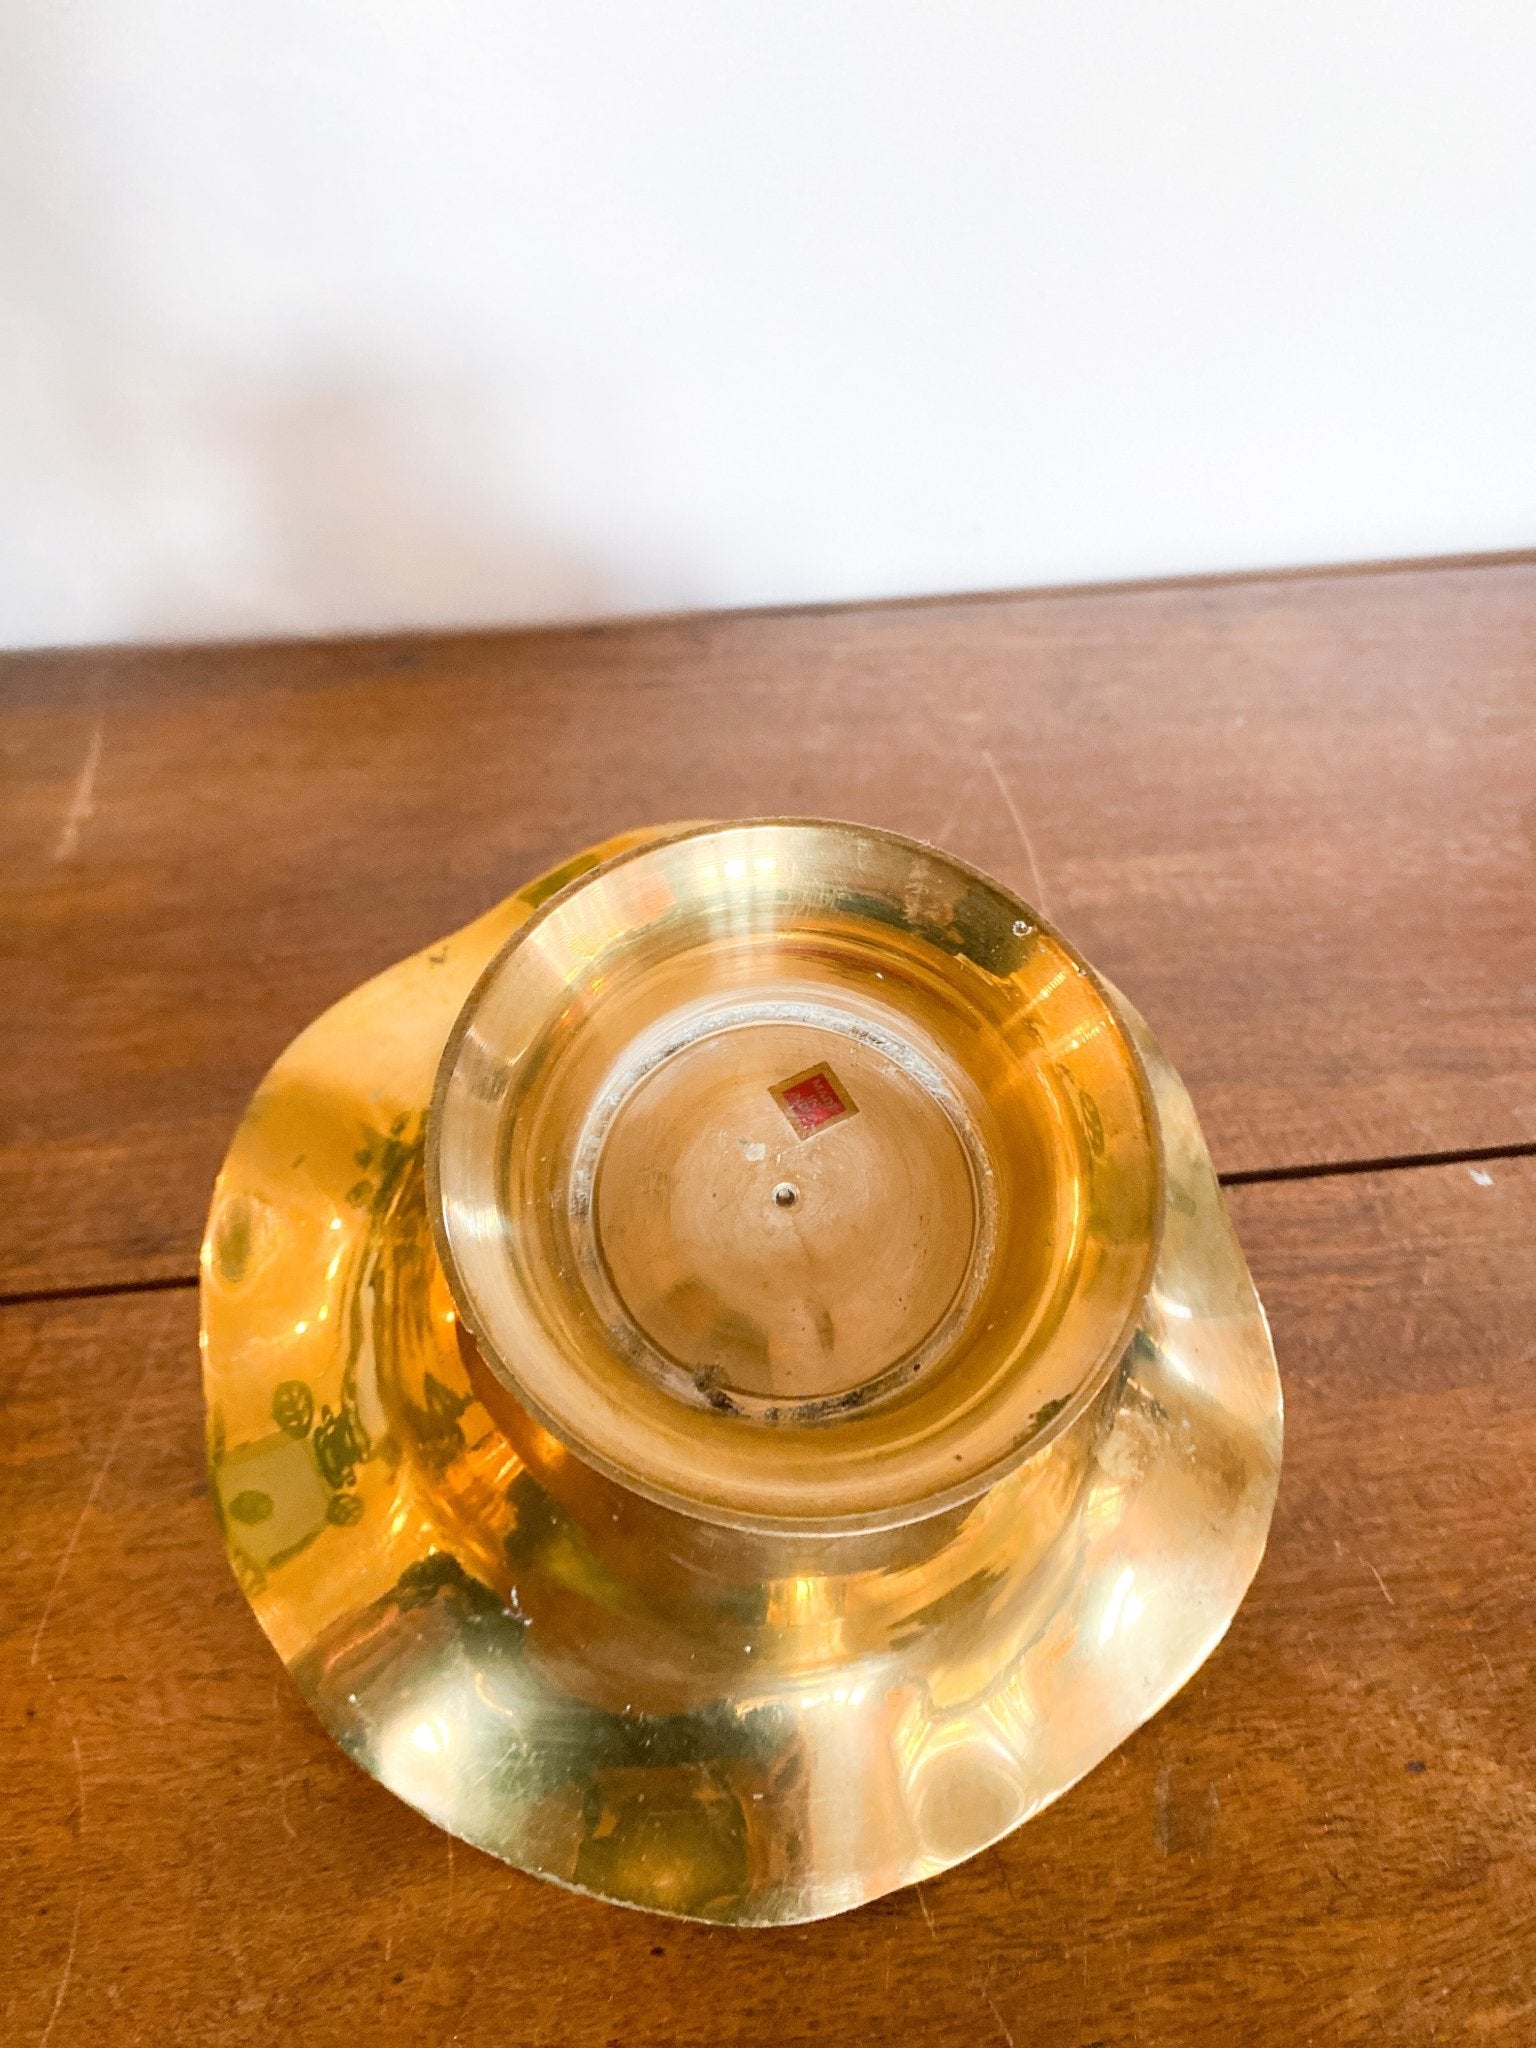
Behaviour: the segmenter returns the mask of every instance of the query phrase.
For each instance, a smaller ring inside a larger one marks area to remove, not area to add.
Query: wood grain
[[[646,623],[504,636],[14,657],[0,664],[5,1056],[0,1066],[0,1289],[103,1286],[189,1272],[215,1166],[259,1073],[303,1023],[362,978],[454,926],[548,862],[623,825],[664,817],[808,812],[858,817],[940,841],[1036,897],[1147,1012],[1194,1090],[1221,1166],[1235,1170],[1536,1140],[1536,923],[1530,912],[1536,795],[1536,561]]]
[[[1533,1692],[1536,1411],[1530,1400],[1536,1301],[1536,1160],[1245,1187],[1233,1205],[1273,1319],[1288,1395],[1287,1467],[1268,1560],[1226,1643],[1177,1701],[1063,1801],[998,1848],[919,1890],[807,1929],[746,1933],[679,1926],[568,1896],[455,1845],[354,1770],[311,1721],[226,1572],[203,1491],[192,1293],[0,1309],[0,1428],[10,1541],[0,1561],[0,1700],[19,1768],[8,1771],[5,2039],[227,2044],[490,2041],[541,2048],[681,2048],[920,2041],[932,2048],[1199,2048],[1199,2044],[1527,2042],[1536,2037],[1536,1697]]]

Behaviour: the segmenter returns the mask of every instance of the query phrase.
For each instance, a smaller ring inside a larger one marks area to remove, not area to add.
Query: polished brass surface
[[[811,822],[704,829],[634,849],[540,912],[485,975],[455,1025],[438,1080],[428,1169],[452,1291],[493,1372],[561,1441],[624,1485],[685,1511],[744,1526],[833,1531],[904,1520],[970,1496],[1079,1416],[1125,1347],[1155,1254],[1161,1190],[1153,1114],[1139,1063],[1105,993],[1069,947],[997,886],[932,850],[881,833]]]
[[[717,1921],[772,1924],[834,1913],[968,1857],[1063,1791],[1178,1689],[1221,1637],[1261,1556],[1278,1477],[1281,1405],[1271,1346],[1185,1091],[1136,1014],[1027,905],[934,850],[855,826],[777,822],[635,834],[596,850],[351,995],[296,1040],[261,1087],[220,1175],[204,1249],[203,1336],[213,1487],[233,1562],[260,1620],[323,1721],[364,1768],[450,1830],[527,1869],[620,1902]]]

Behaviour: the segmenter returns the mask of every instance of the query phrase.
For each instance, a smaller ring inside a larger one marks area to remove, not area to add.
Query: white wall
[[[297,632],[859,596],[1517,545],[1536,541],[1536,6],[1511,0],[641,0],[0,0],[0,245],[5,285],[0,401],[0,642]]]

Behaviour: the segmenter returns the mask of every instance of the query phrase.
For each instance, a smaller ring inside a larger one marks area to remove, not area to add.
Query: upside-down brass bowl
[[[642,832],[598,848],[353,994],[306,1031],[267,1076],[225,1162],[205,1239],[203,1337],[213,1486],[232,1559],[259,1618],[323,1722],[362,1767],[452,1832],[530,1871],[622,1903],[713,1921],[780,1924],[843,1910],[972,1855],[1065,1790],[1182,1686],[1222,1636],[1260,1559],[1279,1475],[1281,1399],[1269,1337],[1186,1094],[1138,1016],[1032,908],[934,849],[857,825],[775,821]]]

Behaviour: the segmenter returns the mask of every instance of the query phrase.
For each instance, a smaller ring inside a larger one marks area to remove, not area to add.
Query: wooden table
[[[17,2043],[495,2043],[719,2048],[729,2043],[1134,2044],[1536,2041],[1536,558],[436,639],[12,657],[3,664],[5,1057],[0,1069],[0,1438],[6,1509],[0,1599],[6,1836],[0,2011]],[[311,1721],[225,1568],[203,1489],[193,1260],[211,1179],[232,1124],[265,1064],[321,1006],[572,848],[644,819],[753,813],[841,813],[939,840],[1039,900],[1147,1012],[1194,1090],[1274,1325],[1288,1399],[1287,1467],[1268,1560],[1226,1643],[1177,1701],[1042,1818],[946,1877],[808,1929],[743,1933],[666,1923],[559,1893],[448,1840],[355,1770]]]

